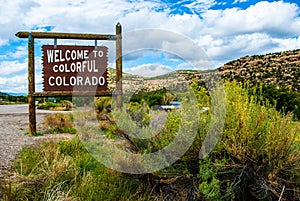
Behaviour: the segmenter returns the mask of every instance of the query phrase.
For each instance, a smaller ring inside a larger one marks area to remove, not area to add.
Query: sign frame
[[[55,42],[58,39],[63,39],[86,40],[99,40],[116,41],[116,100],[117,108],[122,108],[122,27],[119,21],[116,25],[116,29],[115,34],[92,34],[70,33],[46,32],[30,32],[22,31],[15,34],[18,38],[28,38],[28,93],[29,115],[29,135],[32,135],[36,133],[36,111],[35,98],[40,97],[49,97],[72,96],[87,96],[91,95],[100,96],[111,96],[112,94],[109,90],[101,91],[87,91],[83,92],[63,91],[35,92],[35,74],[34,43],[34,39],[54,39]]]
[[[108,85],[107,80],[108,68],[108,48],[105,46],[98,46],[74,45],[58,45],[55,47],[52,45],[43,45],[42,48],[43,55],[42,57],[43,71],[42,71],[44,80],[43,85],[43,91],[85,91],[90,90],[95,91],[103,91],[107,90]]]

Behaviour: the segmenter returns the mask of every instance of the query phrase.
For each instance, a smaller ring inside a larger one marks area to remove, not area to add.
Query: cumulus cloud
[[[114,33],[117,21],[122,22],[124,37],[124,54],[130,45],[129,50],[138,49],[156,47],[175,53],[174,59],[181,50],[179,57],[194,62],[196,68],[216,68],[228,61],[246,55],[258,54],[300,48],[299,36],[300,32],[300,10],[297,4],[284,1],[260,1],[247,8],[241,8],[235,7],[221,10],[211,9],[215,5],[219,5],[223,2],[213,0],[179,1],[172,3],[165,1],[145,1],[105,0],[101,1],[93,0],[88,1],[76,0],[71,1],[51,0],[30,0],[26,1],[20,0],[8,1],[0,0],[0,24],[1,28],[0,39],[0,65],[1,75],[0,84],[8,77],[16,76],[16,72],[25,71],[27,67],[24,60],[28,46],[16,47],[14,51],[1,49],[3,46],[20,41],[13,35],[19,30],[30,30],[66,32],[105,33]],[[166,35],[151,31],[145,35],[133,35],[128,37],[132,31],[137,31],[143,29],[162,29],[170,32],[168,40]],[[132,70],[146,69],[150,72],[160,73],[159,68],[153,71],[150,69],[161,64],[145,64],[134,68]],[[109,42],[109,62],[114,65],[115,46],[113,42]],[[133,54],[125,56],[124,61],[138,59],[143,54]],[[37,46],[42,44],[53,43],[53,40],[37,40]],[[195,53],[200,46],[207,57]],[[235,0],[236,6],[248,0]],[[173,70],[187,65],[183,64],[176,66],[172,66]],[[40,71],[41,65],[36,60],[36,69]],[[193,41],[194,45],[186,45],[188,40]],[[70,43],[70,41],[59,40],[59,43]],[[160,66],[167,71],[171,66]],[[187,38],[173,37],[179,34]],[[81,44],[86,42],[77,41],[76,44]],[[213,61],[213,67],[209,61]]]
[[[233,60],[231,59],[237,58],[248,55],[266,53],[268,53],[271,48],[278,45],[271,41],[271,37],[266,34],[256,33],[251,34],[238,35],[225,38],[216,43],[211,43],[206,50],[207,54],[212,58],[217,66],[222,65],[224,61]]]
[[[28,91],[28,65],[27,58],[24,60],[4,60],[0,62],[0,91],[3,92],[21,92],[23,93]],[[37,56],[36,58],[35,56],[35,75],[36,91],[41,91],[42,89],[42,84],[43,80],[41,71],[42,67],[41,61],[41,57]],[[17,48],[16,55],[15,57],[23,57],[23,49],[21,48]],[[11,56],[10,59],[12,58]]]
[[[144,76],[145,77],[153,77],[165,74],[173,71],[172,67],[159,64],[144,64],[134,67],[131,68],[127,70],[125,68],[125,71],[131,74]]]
[[[218,67],[230,60],[236,59],[243,56],[257,54],[262,54],[277,51],[281,51],[300,48],[299,43],[297,39],[300,33],[299,24],[300,19],[299,14],[299,8],[296,4],[283,2],[284,1],[272,2],[261,1],[245,9],[238,8],[234,8],[222,10],[209,10],[203,14],[203,19],[202,21],[205,25],[201,33],[196,40],[198,45],[203,48],[208,55],[212,60],[215,66]]]
[[[21,0],[9,1],[5,1],[1,0],[0,3],[0,8],[1,12],[0,15],[1,37],[0,42],[0,46],[8,43],[9,39],[15,39],[14,34],[20,29],[29,28],[27,27],[26,26],[26,21],[24,21],[28,14],[31,12],[32,8],[33,8],[39,5],[37,2],[33,1],[30,0],[25,2]]]
[[[124,35],[124,54],[132,56],[128,58],[133,59],[134,55],[139,56],[139,52],[150,50],[164,52],[167,60],[171,60],[173,59],[177,60],[181,60],[188,63],[198,69],[209,69],[213,68],[212,64],[209,62],[209,58],[203,49],[197,45],[194,41],[189,38],[177,33],[169,31],[157,29],[149,29],[145,30],[140,30],[129,32]]]
[[[18,75],[11,77],[8,78],[4,77],[0,77],[0,87],[2,92],[26,92],[27,90],[27,74],[22,74],[24,75]]]
[[[275,2],[267,2],[263,1],[255,4],[246,9],[236,8],[221,10],[208,10],[201,14],[202,18],[192,14],[174,15],[168,16],[167,13],[152,13],[148,11],[138,18],[139,13],[132,14],[135,20],[139,20],[146,21],[143,25],[138,23],[139,27],[147,26],[147,20],[144,20],[145,16],[151,16],[150,20],[156,26],[158,19],[164,22],[161,27],[165,28],[176,33],[181,33],[190,38],[200,46],[207,54],[214,64],[214,68],[218,67],[227,61],[246,55],[267,53],[277,49],[281,50],[286,49],[300,48],[299,44],[290,44],[288,37],[299,36],[300,30],[296,27],[300,27],[299,7],[295,4],[281,1]],[[194,57],[195,59],[198,55],[193,54],[193,48],[189,47],[188,51],[184,50],[188,58]],[[145,43],[150,43],[149,39],[142,41],[143,35],[140,41],[137,37],[129,43],[134,45],[134,41],[139,41],[138,44]],[[171,44],[172,48],[180,48],[180,41],[176,41],[177,45]],[[151,40],[151,44],[160,39],[159,37],[153,38],[157,40]],[[278,48],[279,44],[286,44],[284,48]],[[124,19],[130,16],[125,15]],[[279,43],[274,41],[282,41]],[[184,42],[182,46],[184,48]]]
[[[275,43],[275,47],[271,47],[274,48],[270,51],[272,52],[276,52],[283,51],[291,49],[299,49],[300,47],[300,36],[297,37],[285,39],[279,38],[272,38],[271,40],[274,45]]]
[[[231,4],[235,4],[242,3],[249,1],[250,0],[233,0],[235,1]]]
[[[20,62],[16,60],[14,61],[4,61],[0,62],[0,68],[1,76],[9,75],[21,72],[21,71],[25,71],[27,68],[27,61],[25,62]]]
[[[0,79],[0,86],[1,92],[19,92],[26,93],[28,90],[28,83],[27,81],[28,77],[28,73],[22,73],[24,74],[16,75],[8,77],[1,76]],[[42,74],[40,73],[35,73],[35,83],[36,83],[35,87],[36,91],[42,91],[42,85],[43,81]]]
[[[8,56],[7,58],[17,59],[24,58],[25,58],[26,55],[27,57],[27,46],[19,46],[15,49],[17,50],[13,52],[10,52],[6,55]]]
[[[298,28],[300,24],[299,8],[296,4],[286,3],[282,1],[274,2],[269,2],[263,1],[256,4],[244,10],[239,8],[235,8],[222,10],[209,10],[203,15],[206,23],[205,32],[212,35],[219,36],[225,36],[243,34],[248,34],[257,32],[261,33],[265,33],[271,36],[277,37],[286,36],[284,37],[298,35],[300,31]]]

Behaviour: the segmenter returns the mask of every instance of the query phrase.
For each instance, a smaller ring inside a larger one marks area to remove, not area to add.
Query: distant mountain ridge
[[[7,96],[10,95],[2,92],[0,92],[0,96]]]
[[[0,96],[24,96],[28,94],[20,92],[19,93],[13,92],[1,92],[0,90]]]
[[[28,94],[26,93],[18,92],[20,93],[14,92],[6,92],[6,94],[13,96],[24,96]]]
[[[24,93],[18,93],[0,92],[0,102],[1,106],[3,104],[14,103],[12,102],[24,103],[28,102],[27,97]]]

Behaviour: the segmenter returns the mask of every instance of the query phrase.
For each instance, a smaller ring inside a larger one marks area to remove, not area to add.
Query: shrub
[[[200,114],[198,132],[193,144],[183,157],[169,167],[156,172],[140,175],[121,175],[108,170],[96,162],[92,157],[88,155],[81,143],[77,141],[64,142],[49,148],[39,148],[40,152],[31,148],[24,152],[16,166],[19,175],[17,179],[2,185],[5,196],[19,198],[23,195],[27,200],[38,199],[41,191],[44,196],[66,196],[63,198],[89,200],[179,200],[297,200],[300,196],[299,188],[300,184],[300,123],[294,121],[291,113],[285,115],[279,112],[261,97],[259,93],[251,92],[234,82],[225,82],[226,98],[226,114],[225,125],[220,138],[212,152],[204,159],[198,160],[199,152],[211,122],[215,121],[212,109],[205,113],[195,114],[195,119]],[[118,115],[120,122],[116,122],[112,119],[102,122],[101,126],[115,136],[125,138],[132,149],[125,149],[134,153],[148,153],[157,151],[168,145],[173,140],[175,133],[185,135],[189,128],[180,129],[180,125],[186,124],[192,127],[194,122],[192,120],[183,122],[179,113],[175,110],[167,113],[165,125],[150,139],[137,139],[126,135],[125,129],[136,129],[128,117],[118,111],[113,115]],[[148,113],[143,110],[140,104],[133,104],[134,108],[133,113],[137,119],[143,122],[144,115]],[[207,91],[201,90],[197,97],[200,105],[204,102],[206,106],[212,107],[207,99]],[[145,130],[145,134],[153,132],[151,130]],[[192,108],[188,108],[188,112],[192,113]]]
[[[46,102],[45,103],[39,104],[37,107],[37,109],[40,109],[47,110],[59,107],[61,107],[61,104],[60,103]]]
[[[142,103],[143,101],[146,102],[149,107],[150,107],[163,104],[164,102],[174,100],[175,96],[166,89],[164,88],[155,91],[145,92],[146,91],[141,91],[132,95],[130,101],[133,102]]]
[[[14,168],[16,172],[15,176],[9,180],[1,181],[0,186],[4,194],[4,199],[9,201],[20,200],[148,200],[150,197],[150,193],[146,193],[140,194],[143,189],[143,184],[136,181],[125,178],[120,174],[111,171],[107,169],[93,158],[86,150],[77,137],[69,141],[61,141],[58,143],[50,142],[44,143],[38,147],[34,148],[24,148],[17,159],[14,163]]]
[[[62,100],[61,102],[61,106],[65,108],[66,111],[68,111],[72,110],[73,106],[72,102],[68,100]]]
[[[73,118],[72,114],[54,113],[56,114],[52,114],[45,116],[43,124],[47,127],[50,133],[68,133],[75,134],[76,132],[75,126],[73,122],[74,121]]]
[[[95,97],[94,104],[95,109],[96,113],[96,116],[98,120],[105,119],[104,117],[107,113],[111,112],[112,102],[110,97],[97,97],[96,99]]]
[[[136,122],[137,124],[137,126],[142,127],[149,125],[150,121],[150,117],[149,113],[150,109],[146,102],[144,101],[143,100],[141,104],[134,102],[129,103],[128,112],[131,118],[131,120]]]
[[[211,157],[220,157],[220,153],[228,159],[221,171],[219,178],[225,179],[227,183],[229,181],[237,200],[258,199],[267,199],[278,200],[282,191],[284,189],[283,199],[293,200],[300,196],[297,188],[300,184],[299,170],[300,160],[299,144],[296,140],[299,135],[299,124],[294,124],[292,114],[284,115],[266,103],[260,103],[260,96],[249,96],[248,91],[235,83],[231,83],[227,82],[225,87],[227,96],[227,115],[224,129],[220,144],[220,151],[211,155]]]
[[[234,82],[226,82],[225,88],[227,103],[225,124],[224,129],[217,145],[207,158],[199,161],[198,156],[199,152],[212,117],[211,112],[201,114],[198,135],[194,143],[182,158],[171,166],[163,170],[153,173],[147,175],[146,178],[155,189],[159,196],[165,198],[192,200],[198,199],[209,200],[278,200],[281,195],[283,200],[296,200],[299,196],[300,174],[299,170],[300,160],[300,144],[298,140],[300,138],[299,123],[294,122],[292,114],[285,115],[279,112],[267,102],[263,102],[260,94],[249,95],[248,89],[244,88],[240,85]],[[168,120],[165,125],[158,138],[152,138],[151,141],[131,140],[139,150],[147,149],[146,153],[152,152],[163,148],[169,144],[172,140],[180,119],[173,113],[168,113]],[[205,95],[198,95],[198,101],[202,99],[208,102]],[[145,181],[145,174],[139,178]]]

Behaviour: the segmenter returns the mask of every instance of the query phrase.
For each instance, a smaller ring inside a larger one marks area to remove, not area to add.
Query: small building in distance
[[[181,107],[181,103],[178,101],[172,101],[171,100],[170,105],[161,105],[160,108],[161,109],[166,111],[174,109],[180,109]]]

